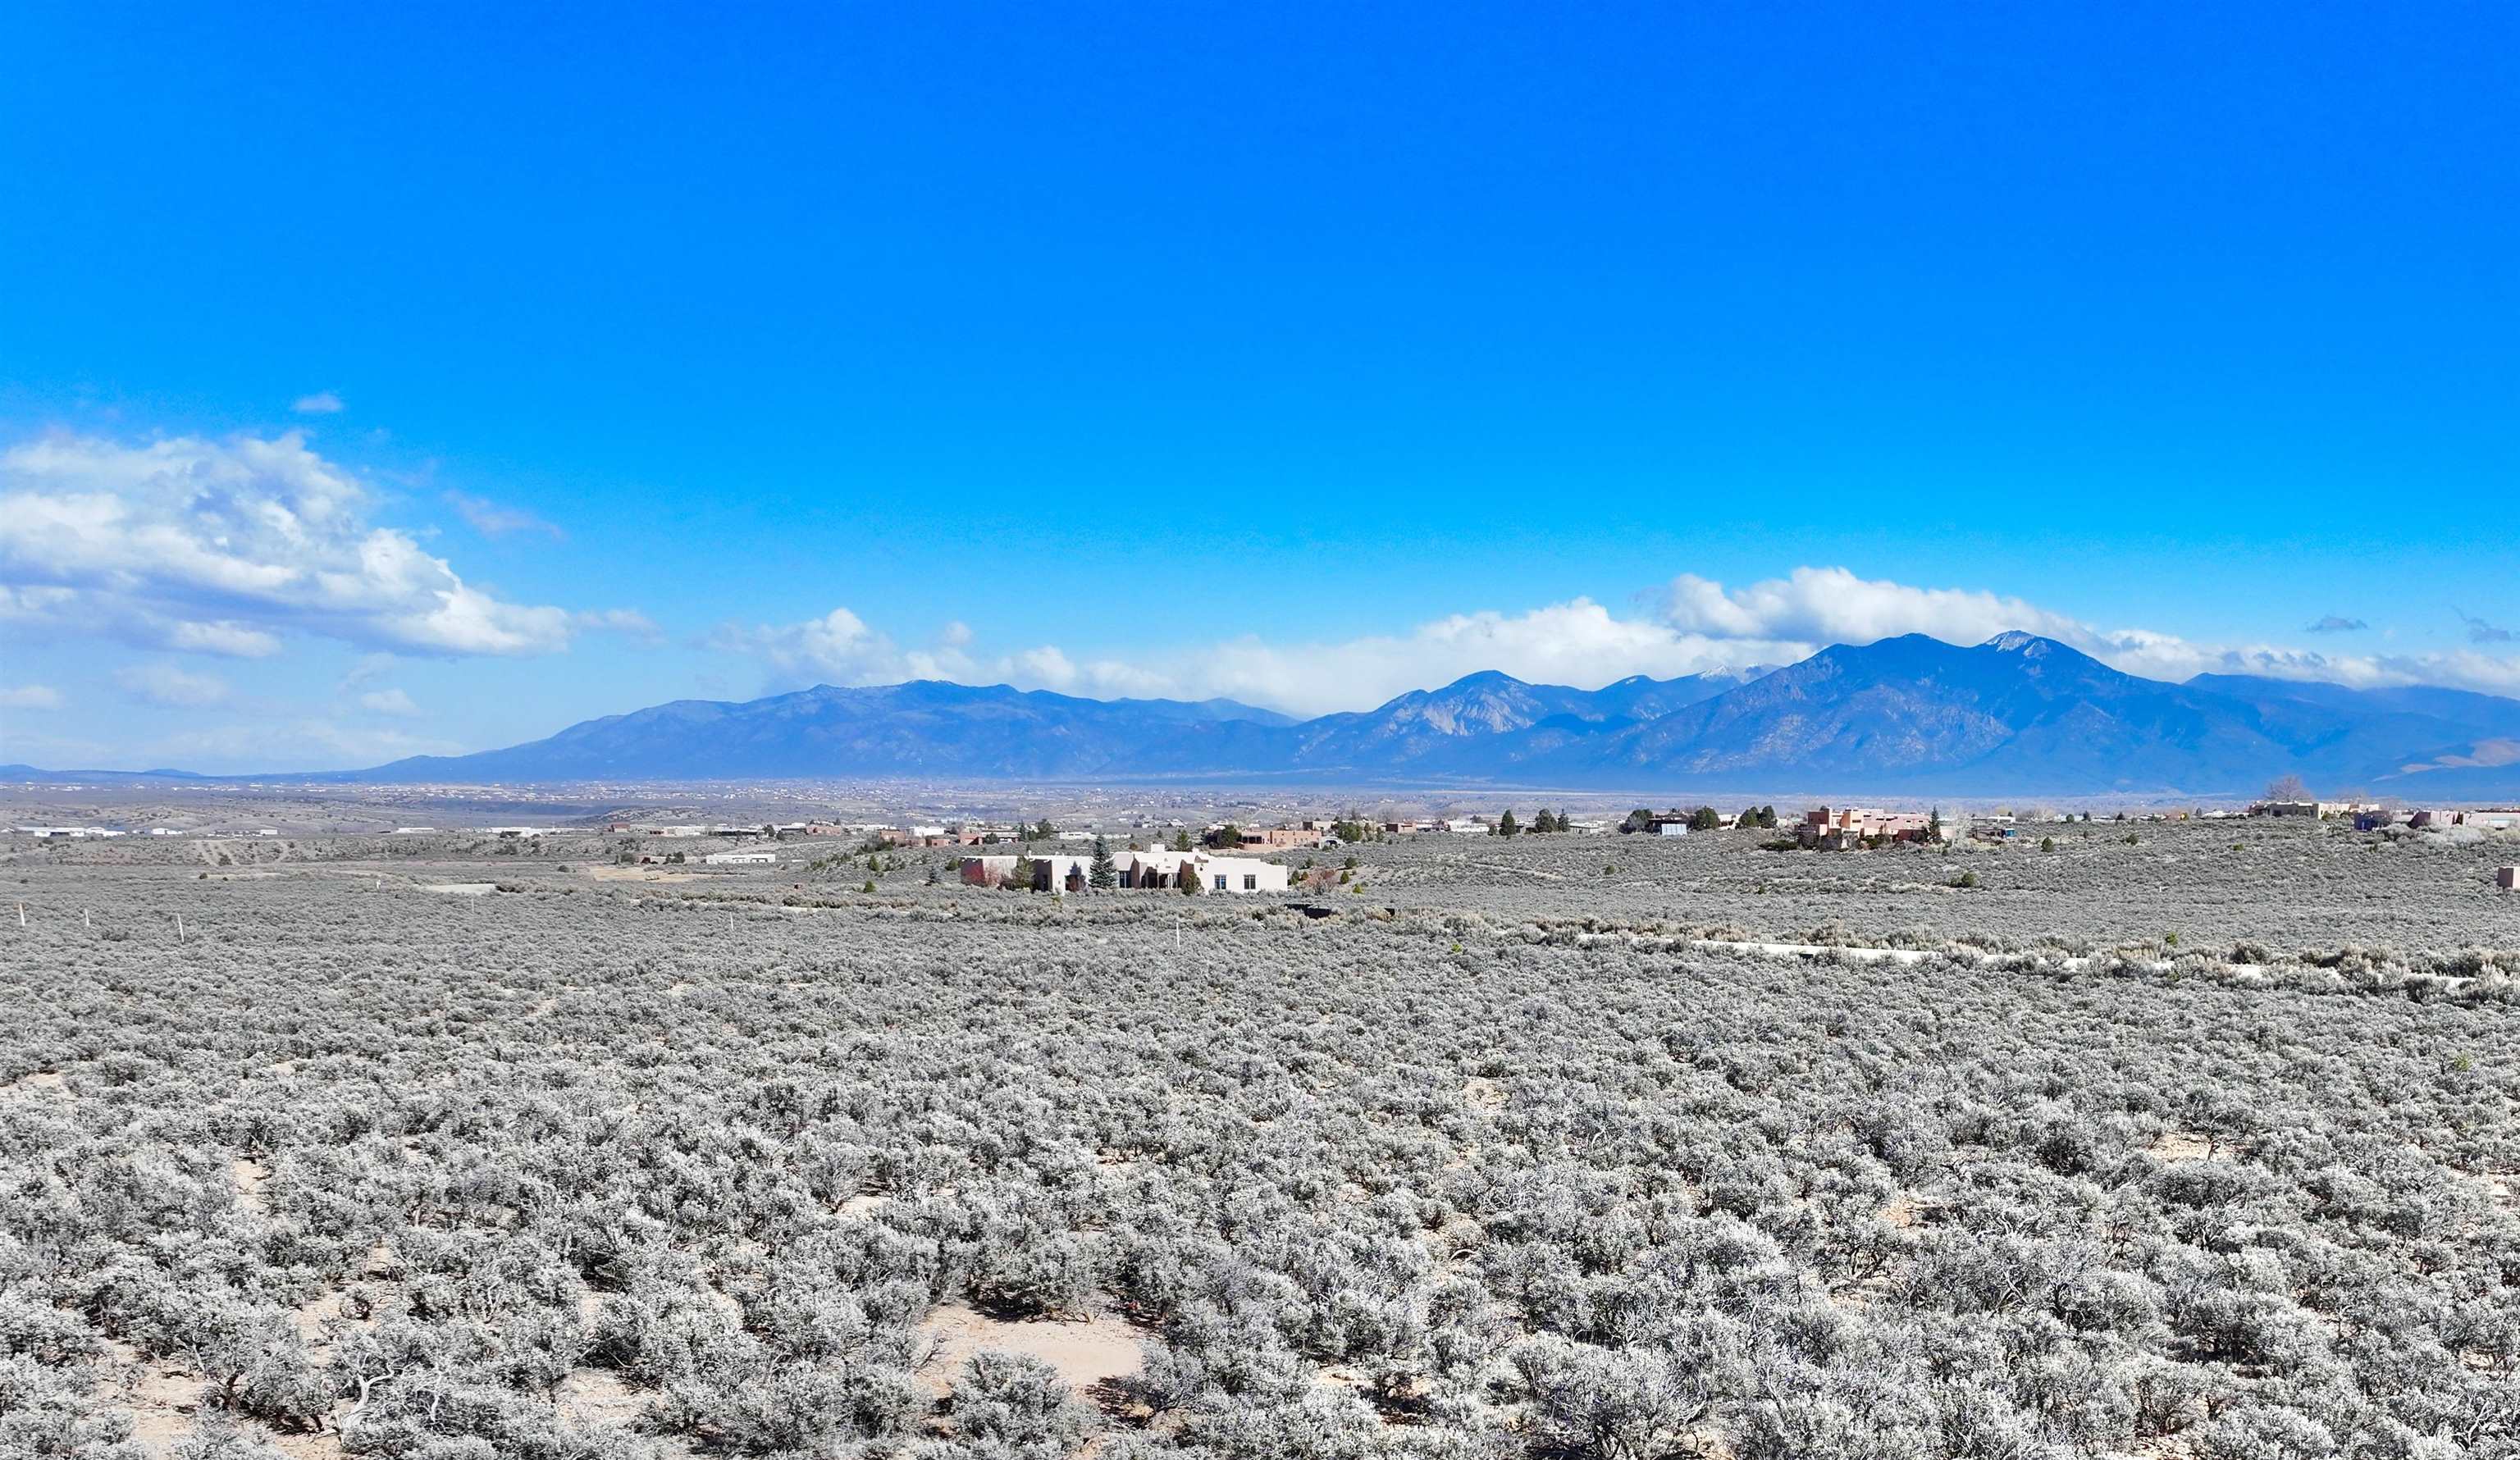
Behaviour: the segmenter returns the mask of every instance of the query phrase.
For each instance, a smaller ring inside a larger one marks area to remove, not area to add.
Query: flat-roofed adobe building
[[[1285,866],[1259,859],[1163,850],[1115,854],[1122,887],[1134,888],[1179,888],[1185,878],[1194,879],[1201,891],[1235,894],[1286,891],[1289,877]]]
[[[968,885],[995,887],[1017,875],[1018,864],[1029,866],[1028,889],[1035,891],[1083,891],[1089,885],[1091,857],[1065,853],[1048,853],[1036,856],[1000,855],[964,857],[961,862],[961,880]]]

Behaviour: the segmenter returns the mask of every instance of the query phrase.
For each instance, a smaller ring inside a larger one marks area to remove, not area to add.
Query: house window
[[[1243,890],[1248,891],[1256,890],[1257,884],[1256,874],[1243,874]]]
[[[1216,874],[1215,879],[1215,890],[1225,892],[1228,888],[1228,877],[1224,874]]]

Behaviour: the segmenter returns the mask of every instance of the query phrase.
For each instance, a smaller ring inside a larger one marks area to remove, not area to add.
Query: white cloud
[[[363,693],[358,700],[362,708],[373,713],[404,717],[416,717],[421,713],[420,708],[403,689],[396,687]]]
[[[1136,671],[1118,664],[1077,666],[1056,645],[1040,645],[983,661],[966,651],[971,636],[967,626],[950,623],[932,646],[906,649],[844,607],[835,607],[820,618],[788,625],[722,624],[698,641],[699,647],[762,659],[775,668],[783,685],[818,681],[852,686],[929,679],[973,684],[1003,683],[1094,693],[1124,692],[1112,686]]]
[[[895,674],[903,660],[892,641],[871,629],[846,607],[835,607],[820,618],[786,626],[722,624],[702,640],[703,647],[760,657],[784,672],[815,676],[845,685],[878,683]]]
[[[38,683],[13,686],[0,686],[0,709],[50,711],[62,708],[66,702],[64,696],[55,688]]]
[[[221,702],[229,695],[229,686],[216,676],[190,672],[160,661],[126,666],[115,673],[115,682],[138,700],[161,706],[181,708],[201,708]]]
[[[246,656],[272,654],[291,632],[319,634],[361,645],[435,654],[535,654],[563,648],[578,622],[562,608],[516,603],[464,581],[446,560],[425,552],[408,532],[368,521],[372,496],[349,472],[311,451],[292,431],[274,438],[173,438],[137,446],[68,434],[44,435],[0,452],[0,616],[70,631],[99,631],[164,647]]]
[[[1916,632],[1957,643],[1973,644],[2010,629],[2024,630],[2062,642],[2132,675],[2177,683],[2203,672],[2339,683],[2363,687],[2422,683],[2466,686],[2502,694],[2520,690],[2520,661],[2476,651],[2405,655],[2351,655],[2263,643],[2214,644],[2139,628],[2102,629],[2018,598],[1976,590],[1919,588],[1885,580],[1863,580],[1846,568],[1804,566],[1786,576],[1736,590],[1687,573],[1674,580],[1663,597],[1662,616],[1675,627],[1730,636],[1788,641],[1808,652],[1834,642],[1858,643]],[[2332,632],[2334,621],[2322,620],[2311,632]]]
[[[70,590],[36,586],[22,586],[0,583],[0,621],[32,624],[48,623],[70,607],[78,596]]]
[[[1829,645],[1921,633],[1965,646],[2016,629],[2053,638],[2129,673],[2175,683],[2206,671],[2370,686],[2421,683],[2462,686],[2502,693],[2520,692],[2520,661],[2479,651],[2393,656],[2337,655],[2274,644],[2211,644],[2141,629],[2100,629],[2024,599],[1980,590],[1925,588],[1859,577],[1843,567],[1810,567],[1736,590],[1691,574],[1675,578],[1645,614],[1624,618],[1586,597],[1515,612],[1489,610],[1444,616],[1402,632],[1327,642],[1276,643],[1254,637],[1124,657],[1081,656],[1060,645],[1044,644],[994,655],[976,651],[968,627],[949,623],[932,647],[906,650],[845,607],[793,626],[721,626],[701,645],[767,661],[784,688],[812,679],[856,686],[923,678],[1044,688],[1096,696],[1230,697],[1301,715],[1368,708],[1413,688],[1432,687],[1476,671],[1499,670],[1525,680],[1595,687],[1637,673],[1664,679],[1712,670],[1791,663]]]
[[[1598,604],[1582,598],[1518,614],[1488,611],[1448,616],[1402,635],[1276,646],[1254,637],[1138,658],[1097,657],[1080,661],[1058,645],[1043,644],[986,657],[969,651],[969,631],[953,624],[933,647],[906,650],[844,607],[804,623],[781,626],[723,625],[702,641],[703,647],[764,659],[790,681],[805,677],[850,686],[924,678],[1053,689],[1096,696],[1231,697],[1301,713],[1368,707],[1402,692],[1492,668],[1536,681],[1598,686],[1636,673],[1669,676],[1801,656],[1797,645],[1688,634],[1649,620],[1619,620]]]
[[[292,405],[292,412],[303,415],[332,415],[340,413],[346,408],[338,393],[328,390],[311,393],[298,397]]]
[[[2061,639],[2082,631],[2081,624],[2022,600],[1982,591],[1919,588],[1885,580],[1864,580],[1843,567],[1803,567],[1786,576],[1735,590],[1692,574],[1681,574],[1666,589],[1661,611],[1663,621],[1678,629],[1720,638],[1826,644],[1867,642],[1918,632],[1956,643],[1973,644],[2013,629]]]
[[[167,647],[235,657],[259,658],[277,653],[281,646],[278,637],[272,633],[231,621],[208,623],[179,620],[165,624],[161,641]]]
[[[618,633],[651,646],[661,643],[664,636],[658,626],[645,614],[633,609],[611,609],[575,612],[570,617],[571,626],[582,631]]]
[[[1804,645],[1765,637],[1731,637],[1685,630],[1653,620],[1621,618],[1587,597],[1514,613],[1486,610],[1429,620],[1406,634],[1280,646],[1247,637],[1157,663],[1174,694],[1194,698],[1217,694],[1303,714],[1371,707],[1412,688],[1431,687],[1481,670],[1499,670],[1527,681],[1594,687],[1636,674],[1667,678],[1718,669],[1788,662],[1809,652]]]
[[[1016,676],[1037,686],[1064,691],[1075,686],[1078,680],[1078,669],[1057,646],[1045,645],[1021,651],[1012,657]]]
[[[524,509],[505,507],[480,497],[449,489],[440,495],[477,533],[493,538],[519,532],[543,533],[557,541],[564,540],[565,535],[561,528]]]

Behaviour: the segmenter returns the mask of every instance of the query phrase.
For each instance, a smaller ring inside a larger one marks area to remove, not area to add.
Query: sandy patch
[[[1508,1105],[1508,1098],[1503,1088],[1492,1080],[1481,1077],[1473,1077],[1464,1082],[1462,1091],[1462,1099],[1472,1108],[1488,1111],[1502,1110]]]
[[[345,1454],[339,1435],[329,1429],[315,1434],[264,1434],[264,1442],[294,1460],[340,1460]],[[248,1426],[249,1431],[258,1427]],[[342,1406],[337,1406],[337,1414]]]
[[[887,1205],[894,1199],[890,1195],[876,1193],[862,1193],[848,1198],[839,1205],[838,1214],[845,1217],[861,1217],[870,1215]]]
[[[583,870],[594,880],[611,882],[680,883],[698,880],[694,873],[667,870],[654,865],[590,865]]]
[[[63,1089],[67,1078],[60,1072],[43,1071],[30,1073],[0,1086],[0,1092],[26,1092]]]
[[[269,1170],[260,1163],[248,1158],[238,1158],[229,1163],[229,1177],[240,1204],[259,1215],[267,1215],[269,1208],[265,1187],[270,1177]]]
[[[170,1456],[194,1432],[194,1415],[202,1399],[203,1381],[168,1360],[145,1360],[129,1343],[109,1338],[102,1340],[110,1360],[97,1366],[99,1377],[94,1396],[101,1407],[122,1410],[132,1419],[132,1438],[153,1456]]]
[[[488,882],[449,882],[451,883],[419,884],[421,890],[433,893],[458,896],[486,896],[496,892],[496,884]]]
[[[2147,1153],[2166,1164],[2181,1164],[2208,1159],[2213,1149],[2213,1142],[2207,1137],[2194,1131],[2173,1130],[2160,1135],[2146,1147]]]
[[[617,1374],[606,1369],[578,1368],[562,1379],[554,1394],[562,1425],[574,1431],[608,1425],[625,1425],[634,1420],[645,1402]]]
[[[919,1328],[920,1335],[935,1344],[934,1355],[922,1371],[921,1379],[933,1394],[944,1395],[968,1355],[986,1349],[1027,1354],[1048,1362],[1082,1398],[1100,1383],[1135,1376],[1142,1369],[1141,1332],[1118,1318],[1103,1315],[1081,1321],[1042,1320],[1006,1321],[990,1318],[961,1304],[947,1304],[934,1308]]]
[[[300,1339],[307,1347],[310,1356],[321,1357],[330,1348],[325,1340],[324,1327],[328,1322],[345,1317],[343,1293],[338,1289],[329,1289],[321,1295],[293,1311],[292,1320]]]

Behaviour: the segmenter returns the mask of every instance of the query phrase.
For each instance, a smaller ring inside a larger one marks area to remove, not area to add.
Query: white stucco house
[[[1285,866],[1257,858],[1221,856],[1202,851],[1156,850],[1115,854],[1122,886],[1134,888],[1179,888],[1183,876],[1194,877],[1202,892],[1238,894],[1286,891],[1289,877]]]

